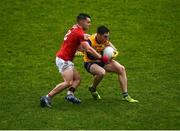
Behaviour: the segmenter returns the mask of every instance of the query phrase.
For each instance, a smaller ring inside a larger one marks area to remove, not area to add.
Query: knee
[[[72,86],[73,81],[65,81],[66,86],[68,87]]]
[[[118,74],[121,74],[126,72],[126,70],[124,66],[120,66],[118,69]]]
[[[106,72],[107,71],[103,70],[101,71],[97,74],[99,77],[103,77],[106,73]]]

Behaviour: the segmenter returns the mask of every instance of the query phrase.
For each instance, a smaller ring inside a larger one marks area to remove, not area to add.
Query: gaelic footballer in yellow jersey
[[[110,62],[106,63],[103,62],[98,59],[89,53],[85,52],[84,55],[84,66],[87,71],[92,74],[92,75],[94,79],[91,86],[90,85],[89,90],[93,98],[97,100],[97,99],[101,99],[101,97],[97,91],[97,87],[98,85],[101,81],[106,73],[107,72],[116,73],[118,76],[119,86],[122,92],[123,100],[130,102],[138,102],[138,100],[136,100],[130,97],[128,93],[127,82],[126,72],[125,67],[115,60],[113,58]],[[119,54],[118,53],[116,49],[109,40],[109,38],[110,32],[108,28],[104,26],[101,26],[97,28],[97,33],[89,37],[88,44],[100,54],[102,54],[103,51],[106,46],[110,46],[114,48],[115,50],[114,58],[115,57]]]
[[[94,34],[90,36],[88,42],[89,45],[93,48],[99,53],[102,55],[103,51],[106,46],[110,46],[109,42],[110,43],[108,40],[104,42],[106,43],[98,43],[97,36],[96,38],[97,34]],[[84,52],[84,57],[83,58],[84,62],[93,62],[98,61],[94,56],[87,52]]]

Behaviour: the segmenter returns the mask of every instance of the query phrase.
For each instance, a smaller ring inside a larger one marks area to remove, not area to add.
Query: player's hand
[[[84,34],[84,39],[87,40],[88,40],[88,38],[92,35],[86,34]]]
[[[116,58],[118,55],[119,53],[116,49],[113,53],[113,54],[112,58]]]
[[[107,55],[105,55],[101,57],[100,60],[105,63],[108,63],[109,59]]]

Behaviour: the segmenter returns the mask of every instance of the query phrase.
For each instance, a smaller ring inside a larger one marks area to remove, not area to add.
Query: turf
[[[180,129],[180,93],[179,89],[180,85],[180,52],[179,54],[180,46],[180,0],[87,0],[2,0],[0,2],[0,129],[82,129],[173,129]],[[122,101],[116,74],[107,74],[99,86],[99,91],[103,99],[102,101],[94,101],[91,97],[87,87],[91,84],[91,75],[87,73],[83,67],[82,57],[75,58],[74,62],[81,75],[82,82],[76,94],[82,100],[82,104],[78,105],[71,104],[64,100],[65,92],[56,96],[53,101],[53,109],[41,108],[39,105],[39,98],[47,93],[58,83],[62,81],[55,65],[55,54],[59,47],[67,30],[75,23],[75,16],[81,12],[85,12],[90,14],[92,18],[92,25],[89,33],[95,32],[96,27],[103,24],[109,27],[111,31],[111,41],[118,49],[120,54],[116,60],[123,64],[126,68],[128,78],[129,94],[140,101],[138,104],[133,104]]]

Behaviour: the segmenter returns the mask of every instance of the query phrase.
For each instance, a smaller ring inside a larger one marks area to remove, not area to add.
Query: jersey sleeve
[[[87,40],[88,43],[91,47],[92,45],[92,44],[90,40]]]
[[[86,52],[87,57],[91,60],[97,60],[97,58],[90,53],[88,52]],[[87,40],[88,44],[92,47],[92,42],[89,40]]]

